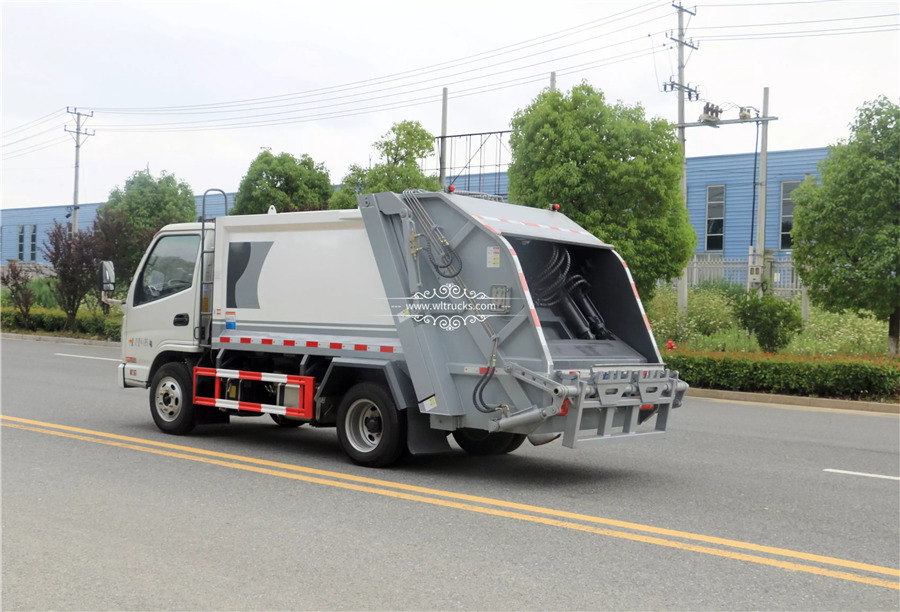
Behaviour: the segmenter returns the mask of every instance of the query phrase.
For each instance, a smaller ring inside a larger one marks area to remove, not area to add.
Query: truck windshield
[[[182,291],[192,286],[193,279],[200,241],[199,235],[165,236],[157,242],[140,273],[134,296],[134,306],[154,301]]]

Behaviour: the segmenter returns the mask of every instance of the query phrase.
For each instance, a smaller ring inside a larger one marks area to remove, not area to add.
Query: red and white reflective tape
[[[548,364],[551,360],[548,349],[542,334],[541,325],[524,273],[521,263],[514,248],[503,236],[498,234],[498,238],[507,249],[518,273],[527,307],[528,307],[540,340],[541,347]]]
[[[313,408],[313,393],[314,379],[310,377],[295,375],[237,370],[194,367],[193,403],[200,405],[211,406],[223,409],[274,414],[307,419],[312,418]],[[282,383],[286,384],[295,385],[299,388],[298,399],[299,407],[284,406],[225,399],[220,396],[221,390],[220,379],[232,379]],[[197,395],[197,377],[210,377],[216,379],[214,397],[201,397]]]
[[[594,236],[589,231],[578,229],[564,228],[528,222],[491,217],[479,215],[475,215],[487,228],[496,233],[500,233],[485,222],[489,221],[492,222],[507,223],[520,226],[538,228],[589,236]]]
[[[614,251],[613,252],[622,264],[625,270],[637,304],[644,321],[652,343],[658,354],[659,352],[658,347],[654,338],[649,320],[644,308],[635,284],[633,277],[627,264],[618,252]]]
[[[369,344],[298,339],[276,339],[260,337],[234,336],[220,336],[215,341],[219,343],[226,344],[277,346],[351,351],[362,352],[392,354],[402,354],[402,348],[398,345]]]

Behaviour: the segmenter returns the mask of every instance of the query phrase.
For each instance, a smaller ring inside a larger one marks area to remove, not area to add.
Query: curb
[[[35,341],[40,342],[47,342],[63,344],[84,345],[110,347],[118,347],[122,344],[117,341],[96,340],[56,336],[47,336],[24,334],[20,334],[1,332],[0,338],[6,338]]]
[[[751,402],[758,403],[773,404],[847,410],[866,411],[893,414],[900,414],[900,403],[888,403],[796,396],[775,394],[742,392],[707,389],[698,389],[691,387],[685,394],[689,397]]]

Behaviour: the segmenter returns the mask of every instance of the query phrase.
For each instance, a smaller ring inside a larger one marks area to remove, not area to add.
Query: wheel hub
[[[382,430],[382,426],[381,417],[376,417],[370,416],[365,419],[364,424],[366,431],[372,434],[379,434]]]

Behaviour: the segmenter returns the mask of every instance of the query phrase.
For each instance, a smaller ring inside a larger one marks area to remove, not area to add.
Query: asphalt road
[[[0,433],[2,496],[2,610],[291,610],[295,609],[488,610],[663,609],[900,610],[900,417],[892,415],[690,399],[674,413],[667,439],[571,450],[556,443],[540,447],[524,446],[511,455],[486,459],[455,452],[441,456],[411,457],[391,470],[364,469],[351,464],[339,450],[334,429],[280,429],[265,417],[200,428],[190,437],[168,437],[157,430],[150,417],[146,390],[119,390],[114,380],[118,349],[3,339]]]

